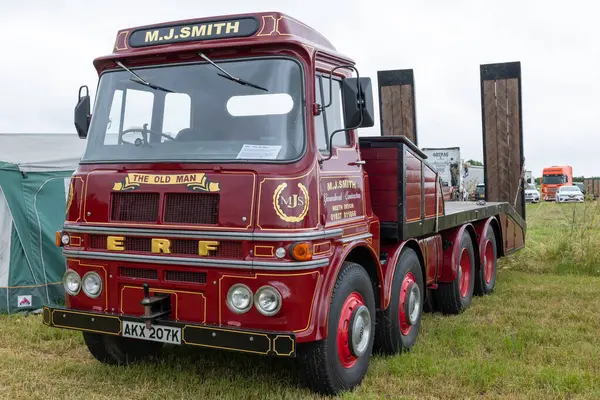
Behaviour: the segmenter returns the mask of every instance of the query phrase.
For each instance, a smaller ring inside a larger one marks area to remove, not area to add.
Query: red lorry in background
[[[378,80],[383,136],[358,138],[358,128],[374,126],[371,79],[360,77],[352,59],[339,54],[327,39],[303,23],[281,13],[259,13],[198,19],[120,30],[112,54],[93,61],[100,78],[93,113],[85,86],[75,109],[75,125],[80,137],[87,138],[87,149],[71,180],[65,224],[57,239],[68,261],[63,281],[67,304],[44,306],[43,323],[51,327],[80,330],[92,355],[104,364],[128,364],[156,352],[165,343],[235,351],[277,357],[297,357],[304,367],[307,382],[316,391],[331,394],[356,387],[365,376],[373,350],[386,354],[399,354],[415,345],[425,304],[449,315],[468,309],[474,294],[488,294],[495,289],[498,258],[525,247],[525,210],[522,196],[513,204],[518,189],[491,167],[486,169],[487,203],[445,202],[437,174],[417,146],[412,70],[379,71]],[[519,63],[481,65],[482,106],[485,166],[500,155],[506,171],[520,171],[523,162]],[[511,108],[496,108],[497,95]],[[501,141],[508,132],[513,135],[509,144]],[[504,123],[505,134],[495,121]]]
[[[561,186],[571,186],[572,184],[573,174],[571,166],[565,165],[567,166],[557,166],[547,167],[543,169],[541,185],[542,191],[542,198],[546,201],[554,201],[556,192]]]

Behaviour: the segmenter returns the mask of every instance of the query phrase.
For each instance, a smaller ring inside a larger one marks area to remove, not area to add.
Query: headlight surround
[[[237,314],[242,314],[248,312],[252,306],[252,302],[253,292],[245,285],[240,283],[232,285],[227,294],[226,302],[229,309],[233,312]]]
[[[63,276],[63,286],[65,290],[69,295],[74,296],[80,292],[81,288],[81,279],[78,273],[72,269],[68,269]]]
[[[88,297],[92,298],[96,298],[102,293],[103,285],[102,279],[98,273],[94,272],[87,272],[84,276],[82,280],[82,287],[83,291]]]
[[[255,306],[260,313],[266,316],[272,316],[278,313],[281,308],[282,304],[282,297],[279,291],[275,288],[271,286],[266,285],[259,288],[254,296],[254,302]]]

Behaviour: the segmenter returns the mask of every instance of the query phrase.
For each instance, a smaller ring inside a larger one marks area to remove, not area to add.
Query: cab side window
[[[335,79],[331,82],[332,86],[332,98],[331,105],[322,111],[321,114],[315,117],[315,132],[317,136],[317,141],[320,152],[327,154],[329,153],[328,145],[331,134],[336,130],[345,128],[344,123],[342,105],[341,82]],[[329,78],[318,75],[315,82],[316,88],[316,99],[317,103],[323,106],[329,104]],[[345,147],[349,145],[348,132],[339,132],[334,135],[332,145],[335,147]]]

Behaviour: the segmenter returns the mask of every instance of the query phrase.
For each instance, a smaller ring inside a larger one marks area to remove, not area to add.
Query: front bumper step
[[[197,324],[186,323],[168,320],[157,320],[156,325],[181,328],[181,344],[270,356],[291,357],[296,357],[296,341],[295,334],[260,331],[254,331]],[[97,333],[119,336],[123,336],[123,321],[146,323],[145,319],[134,316],[110,314],[75,310],[62,307],[52,307],[44,306],[43,311],[43,323],[51,327],[62,328]]]

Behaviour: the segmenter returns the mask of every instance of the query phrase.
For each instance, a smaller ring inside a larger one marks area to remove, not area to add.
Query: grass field
[[[425,315],[417,345],[410,353],[394,357],[374,357],[363,385],[354,392],[343,394],[340,398],[377,398],[386,399],[409,398],[600,398],[600,262],[597,252],[600,242],[600,213],[592,202],[581,205],[541,204],[527,206],[529,228],[526,249],[501,261],[496,292],[490,296],[475,298],[470,309],[458,316]],[[79,333],[43,327],[40,316],[0,316],[0,398],[23,399],[85,398],[162,399],[172,398],[219,399],[320,399],[304,387],[299,376],[299,369],[293,360],[278,360],[186,348],[166,348],[158,360],[127,368],[103,366],[91,358]]]

